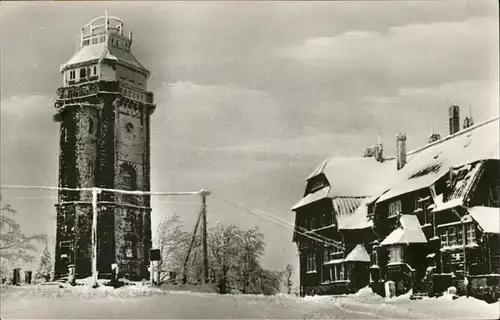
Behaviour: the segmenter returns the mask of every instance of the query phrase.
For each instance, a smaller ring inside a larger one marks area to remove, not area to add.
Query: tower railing
[[[57,89],[56,94],[56,101],[62,102],[77,99],[86,98],[93,95],[97,95],[99,93],[120,93],[122,87],[118,81],[100,81],[96,79],[92,81],[88,81],[74,85],[65,87],[61,87]],[[154,104],[154,92],[145,92],[145,101],[137,100],[137,101],[146,103],[150,104]]]

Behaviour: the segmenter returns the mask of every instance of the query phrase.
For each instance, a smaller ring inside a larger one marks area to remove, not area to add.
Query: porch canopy
[[[421,229],[421,226],[416,215],[404,214],[399,219],[401,226],[397,228],[393,231],[382,241],[381,246],[385,246],[401,244],[410,244],[427,243],[427,239]]]
[[[480,227],[485,233],[500,234],[500,208],[487,207],[481,206],[474,206],[476,207],[467,208],[467,210],[472,217],[477,223]]]
[[[347,256],[344,260],[346,261],[344,262],[371,262],[370,257],[367,252],[363,244],[358,244]]]

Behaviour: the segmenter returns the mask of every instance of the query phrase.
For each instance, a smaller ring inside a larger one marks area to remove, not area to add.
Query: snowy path
[[[412,301],[405,298],[398,298],[388,301],[373,295],[362,295],[343,297],[317,297],[300,298],[282,295],[272,297],[256,296],[223,296],[215,294],[150,290],[142,288],[130,289],[120,289],[113,291],[98,289],[92,292],[76,292],[69,289],[52,288],[48,290],[29,290],[22,288],[12,293],[2,294],[1,319],[21,318],[28,319],[158,319],[172,318],[179,319],[250,319],[326,319],[483,319],[499,319],[499,304],[489,305],[481,301],[463,298],[453,301],[431,299],[416,301]]]

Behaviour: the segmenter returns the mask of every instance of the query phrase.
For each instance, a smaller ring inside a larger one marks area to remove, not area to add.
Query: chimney
[[[383,155],[383,145],[380,143],[377,144],[372,147],[373,158],[374,157],[376,161],[381,162],[385,161],[384,160]]]
[[[371,148],[364,148],[363,151],[363,157],[371,157],[373,156],[373,152]]]
[[[440,134],[434,132],[434,123],[432,123],[431,126],[431,134],[430,134],[428,142],[431,143],[435,142],[436,141],[441,139],[441,138]]]
[[[458,132],[460,128],[460,121],[459,106],[453,105],[449,107],[449,131],[450,135],[452,135]]]
[[[406,163],[406,134],[402,133],[398,133],[396,137],[397,139],[397,170],[399,170],[403,168]]]
[[[466,116],[463,123],[463,129],[465,129],[473,125],[474,125],[474,121],[472,117],[471,111],[471,107],[469,104],[469,116]]]

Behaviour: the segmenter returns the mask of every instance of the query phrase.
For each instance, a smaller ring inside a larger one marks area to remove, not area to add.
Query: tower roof
[[[120,18],[107,16],[107,9],[105,15],[94,18],[81,29],[80,38],[80,44],[79,48],[67,62],[61,65],[61,72],[72,66],[78,66],[83,64],[99,62],[105,60],[118,62],[143,72],[149,76],[149,71],[138,61],[130,51],[132,42],[132,34],[130,31],[128,36],[124,35],[124,26],[123,22]]]

